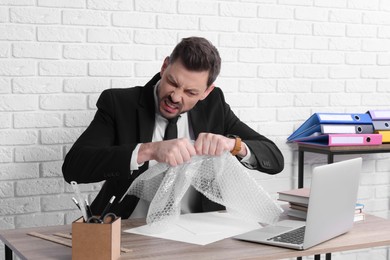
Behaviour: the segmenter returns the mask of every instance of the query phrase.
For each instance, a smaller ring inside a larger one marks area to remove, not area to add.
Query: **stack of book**
[[[356,202],[355,213],[354,219],[355,223],[357,221],[361,221],[365,219],[365,215],[363,211],[364,205],[365,204],[357,203]]]
[[[324,146],[343,146],[366,145],[378,145],[382,144],[382,134],[378,133],[374,133],[374,126],[370,114],[366,113],[315,113],[309,118],[295,131],[287,138],[287,142],[298,142]]]
[[[310,188],[300,188],[298,189],[294,189],[286,191],[278,192],[278,196],[279,196],[278,200],[290,203],[289,204],[289,208],[286,215],[293,217],[304,219],[306,219],[310,193]],[[364,205],[360,203],[356,203],[354,221],[360,221],[365,219],[365,215],[363,211]]]
[[[286,191],[278,192],[279,200],[282,201],[289,202],[289,208],[287,212],[288,215],[291,216],[299,218],[306,219],[307,211],[307,209],[309,201],[310,189],[308,188],[302,188],[298,189],[295,189]]]
[[[366,113],[369,114],[372,120],[373,125],[375,133],[382,134],[382,143],[390,143],[390,110],[370,110]]]

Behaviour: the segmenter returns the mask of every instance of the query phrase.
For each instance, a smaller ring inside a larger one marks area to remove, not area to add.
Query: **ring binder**
[[[303,143],[324,146],[354,146],[359,145],[363,146],[368,145],[378,145],[382,144],[382,134],[326,134],[322,135],[304,138],[297,142]]]
[[[373,121],[376,120],[390,120],[390,110],[370,110],[366,112],[370,115],[370,116]]]

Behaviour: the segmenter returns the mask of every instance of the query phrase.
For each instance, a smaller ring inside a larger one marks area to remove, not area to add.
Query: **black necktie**
[[[168,120],[168,124],[165,130],[164,139],[164,140],[168,140],[177,138],[177,124],[178,119],[180,116],[173,118]]]

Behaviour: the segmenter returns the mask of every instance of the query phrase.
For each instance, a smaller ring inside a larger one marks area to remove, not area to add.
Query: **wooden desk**
[[[345,234],[304,251],[300,251],[235,240],[230,238],[203,246],[196,245],[151,237],[133,234],[122,233],[122,246],[133,250],[133,252],[127,253],[122,253],[120,259],[190,259],[263,259],[278,259],[312,255],[367,248],[390,245],[390,220],[377,217],[368,214],[365,221],[355,223],[354,228],[349,232]],[[58,232],[64,233],[68,233],[72,230],[70,225],[45,227],[22,229],[0,231],[0,238],[8,248],[8,253],[12,251],[22,259],[71,259],[71,248],[48,241],[26,235],[26,233],[33,231],[48,235]],[[141,225],[145,223],[142,219],[133,219],[131,220],[122,220],[122,230]]]
[[[359,154],[380,153],[390,153],[390,144],[375,145],[369,146],[342,146],[338,147],[332,146],[334,147],[328,146],[319,146],[308,144],[301,143],[297,143],[298,147],[298,188],[304,187],[304,152],[318,153],[327,155],[327,163],[329,164],[334,162],[334,155],[351,154]]]

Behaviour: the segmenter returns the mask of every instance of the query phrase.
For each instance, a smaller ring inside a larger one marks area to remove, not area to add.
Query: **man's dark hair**
[[[169,58],[170,65],[179,59],[182,63],[186,69],[194,71],[208,71],[209,73],[207,83],[208,88],[216,79],[220,72],[221,64],[221,59],[218,50],[207,39],[199,37],[191,37],[187,38],[183,38],[181,42],[175,47],[172,53]]]

